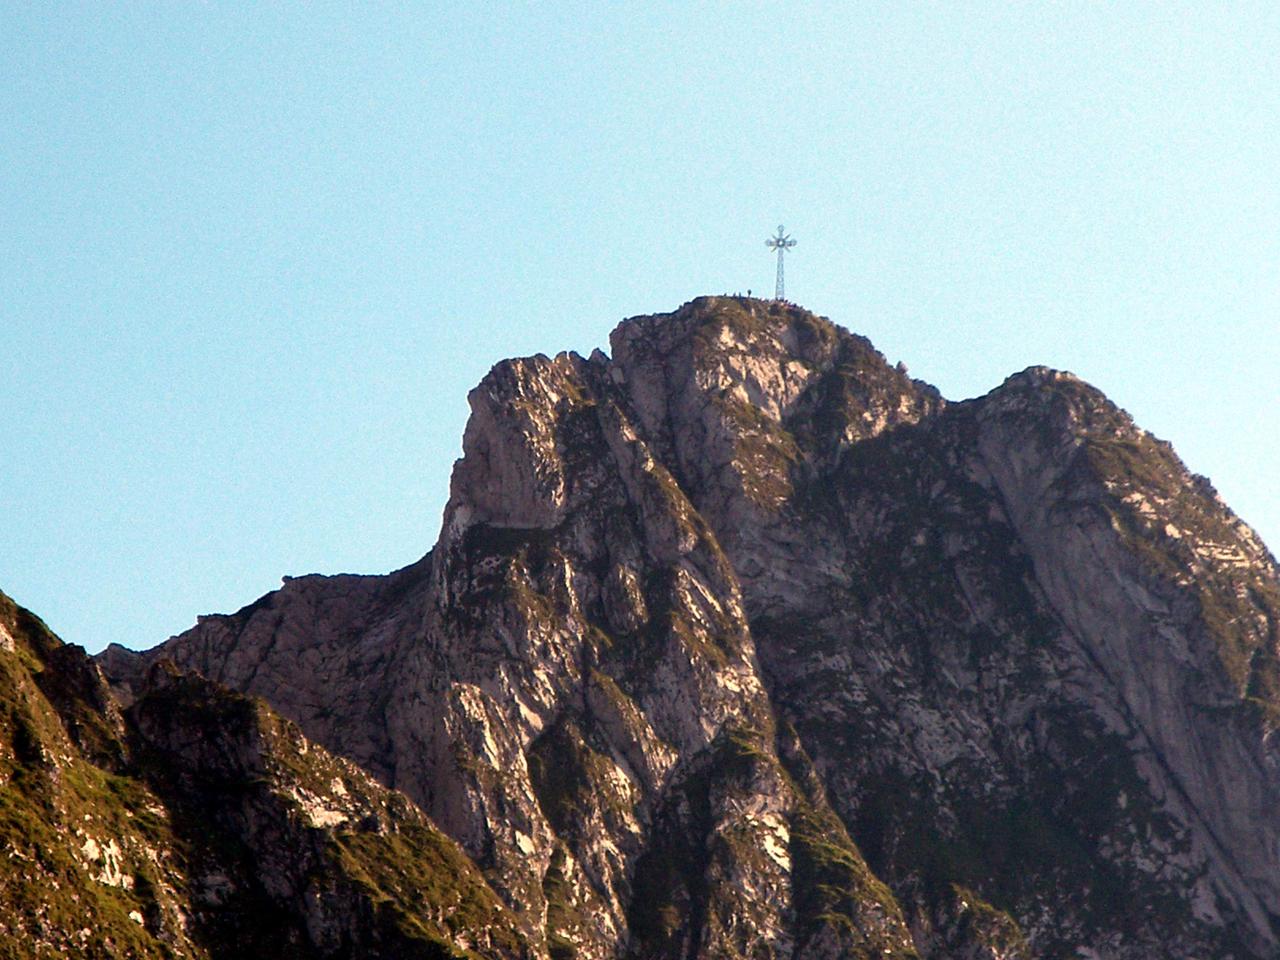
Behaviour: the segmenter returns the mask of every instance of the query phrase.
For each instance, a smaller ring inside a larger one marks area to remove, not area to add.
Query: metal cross
[[[777,235],[766,240],[766,246],[777,251],[777,271],[775,295],[775,299],[784,300],[784,254],[786,250],[796,245],[796,241],[785,234],[783,225],[779,225],[777,229]]]

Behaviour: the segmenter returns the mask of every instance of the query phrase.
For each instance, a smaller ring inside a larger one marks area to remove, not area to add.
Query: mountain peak
[[[699,957],[1106,958],[1273,957],[1280,913],[1280,780],[1271,743],[1280,713],[1280,580],[1266,550],[1171,451],[1073,374],[1033,366],[979,399],[953,404],[882,357],[867,340],[788,302],[704,296],[670,313],[627,318],[611,334],[611,354],[538,356],[498,363],[469,397],[472,409],[439,543],[419,564],[385,578],[307,578],[229,616],[210,618],[141,659],[163,657],[268,700],[307,735],[401,791],[475,862],[521,944],[548,960]]]

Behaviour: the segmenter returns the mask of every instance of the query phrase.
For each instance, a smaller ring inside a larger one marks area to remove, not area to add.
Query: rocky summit
[[[93,662],[8,601],[0,610],[0,825],[8,864],[0,875],[0,956],[393,958],[456,956],[550,960],[1168,958],[1280,958],[1280,573],[1263,544],[1175,454],[1072,374],[1032,367],[978,399],[955,403],[891,365],[864,339],[785,302],[719,297],[620,323],[604,352],[499,362],[477,388],[438,543],[421,561],[387,576],[308,576],[141,654],[113,646]]]

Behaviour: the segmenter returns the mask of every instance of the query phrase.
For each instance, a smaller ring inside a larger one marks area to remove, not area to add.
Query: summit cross
[[[785,234],[783,225],[778,225],[776,236],[770,238],[765,241],[766,246],[777,251],[777,269],[775,295],[775,299],[784,300],[784,254],[786,250],[796,245],[796,241]]]

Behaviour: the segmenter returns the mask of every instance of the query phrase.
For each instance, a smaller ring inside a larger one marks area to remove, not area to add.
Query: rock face
[[[612,353],[503,361],[477,387],[439,543],[420,563],[385,577],[301,577],[234,615],[212,617],[146,655],[111,649],[101,663],[126,698],[141,694],[129,721],[170,755],[215,765],[146,705],[159,658],[266,701],[313,739],[410,799],[480,868],[488,918],[510,918],[502,943],[482,943],[479,929],[453,931],[480,954],[526,949],[555,960],[616,958],[1258,958],[1280,956],[1280,774],[1273,733],[1280,717],[1280,576],[1264,546],[1173,453],[1077,377],[1033,367],[978,400],[952,404],[886,362],[866,341],[787,303],[706,297],[672,314],[626,320],[612,335]],[[314,942],[362,936],[358,922],[332,912],[307,931]]]

